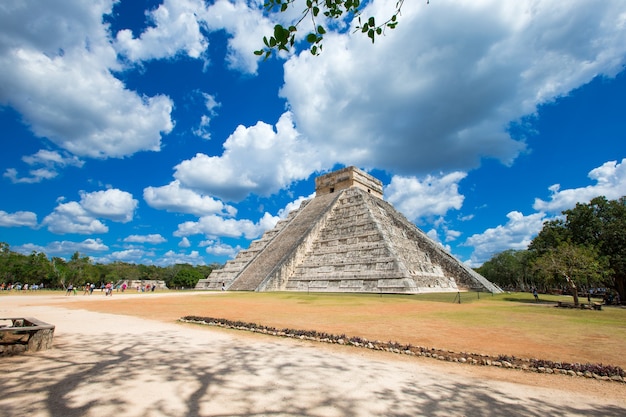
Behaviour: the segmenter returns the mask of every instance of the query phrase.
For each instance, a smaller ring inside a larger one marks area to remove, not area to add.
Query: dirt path
[[[188,305],[190,298],[176,294],[155,295],[149,302],[132,295],[116,303],[133,305],[137,316],[91,311],[112,308],[111,299],[88,300],[68,299],[58,296],[4,296],[0,298],[0,316],[30,315],[57,325],[54,349],[20,357],[3,358],[0,363],[0,408],[3,416],[183,416],[405,416],[409,415],[450,416],[542,416],[549,415],[622,416],[626,414],[626,385],[554,375],[543,375],[443,363],[437,361],[336,346],[321,346],[317,344],[173,323],[170,318],[180,306]],[[151,310],[144,303],[159,306]]]

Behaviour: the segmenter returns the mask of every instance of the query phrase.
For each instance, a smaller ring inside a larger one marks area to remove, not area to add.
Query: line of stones
[[[285,329],[280,330],[251,323],[221,319],[191,316],[187,316],[177,320],[181,322],[219,327],[230,329],[254,332],[267,335],[317,342],[351,346],[413,356],[419,356],[431,358],[443,361],[482,366],[491,366],[509,369],[515,369],[530,372],[550,374],[560,374],[575,377],[583,377],[606,381],[626,383],[626,372],[617,366],[597,365],[585,365],[512,357],[501,355],[497,358],[484,354],[459,352],[392,342],[372,341],[359,337],[340,336],[312,331]],[[570,368],[578,369],[583,368],[597,368],[601,373],[593,372],[589,370],[574,370]]]

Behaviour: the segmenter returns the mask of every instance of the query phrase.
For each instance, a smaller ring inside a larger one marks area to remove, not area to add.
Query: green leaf
[[[313,33],[309,33],[306,37],[306,41],[310,43],[315,43],[317,40],[317,36]]]
[[[259,56],[263,55],[264,51],[262,50],[258,50],[254,51],[254,54],[258,56]]]
[[[311,53],[314,55],[317,55],[317,47],[315,44],[311,49]]]
[[[321,34],[322,35],[326,33],[326,31],[323,26],[319,25],[317,28],[317,33]]]
[[[320,10],[319,7],[316,6],[312,8],[313,16],[318,16]]]
[[[377,26],[375,24],[375,19],[373,16],[369,18],[368,21],[369,26],[373,27]]]

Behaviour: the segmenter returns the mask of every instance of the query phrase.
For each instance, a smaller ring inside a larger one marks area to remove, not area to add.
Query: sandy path
[[[252,337],[197,326],[173,324],[140,318],[49,306],[60,301],[61,296],[2,296],[0,300],[0,316],[33,316],[56,325],[55,345],[52,350],[0,360],[0,413],[3,417],[32,416],[343,416],[544,416],[549,415],[626,416],[626,384],[589,381],[587,393],[561,389],[568,377],[544,375],[544,383],[532,385],[504,381],[496,375],[488,377],[494,370],[475,372],[478,368],[347,348],[322,348],[312,343],[258,336]],[[502,372],[524,374],[517,371],[496,370]]]

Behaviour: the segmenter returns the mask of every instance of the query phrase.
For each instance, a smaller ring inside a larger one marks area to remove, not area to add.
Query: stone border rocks
[[[344,345],[405,355],[426,357],[444,361],[480,366],[491,366],[509,369],[515,369],[530,372],[550,374],[558,374],[576,377],[581,377],[622,383],[626,383],[626,373],[621,367],[601,364],[587,364],[559,362],[530,358],[518,358],[513,356],[501,355],[496,357],[484,354],[460,352],[393,342],[371,341],[361,337],[352,337],[344,335],[336,335],[308,330],[280,329],[251,323],[206,317],[190,316],[179,318],[179,322],[213,326],[224,328],[254,332],[267,335],[325,343]]]

